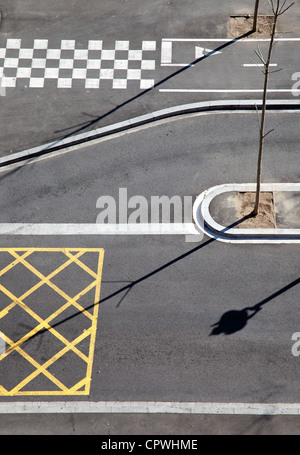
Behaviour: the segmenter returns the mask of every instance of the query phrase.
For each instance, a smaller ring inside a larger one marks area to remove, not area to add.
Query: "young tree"
[[[252,216],[256,216],[258,214],[260,197],[261,181],[262,160],[264,140],[267,135],[273,131],[273,129],[265,133],[264,129],[266,112],[267,96],[268,82],[270,71],[270,67],[272,52],[275,42],[274,42],[278,18],[288,10],[295,2],[286,7],[286,0],[269,0],[273,16],[273,22],[271,27],[269,48],[268,51],[267,59],[265,60],[259,48],[255,53],[263,65],[264,81],[262,108],[259,131],[259,146],[258,161],[257,172],[256,195],[254,208],[251,214]],[[279,69],[271,72],[281,71]]]

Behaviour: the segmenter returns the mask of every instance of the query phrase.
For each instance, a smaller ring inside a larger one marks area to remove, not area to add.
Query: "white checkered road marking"
[[[149,89],[155,84],[151,73],[155,68],[155,61],[156,41],[142,41],[141,49],[130,49],[130,41],[115,41],[114,49],[104,49],[102,40],[89,40],[85,49],[77,46],[75,40],[61,40],[59,48],[51,48],[47,39],[35,39],[32,46],[25,47],[20,39],[7,39],[5,48],[0,48],[0,74],[1,86],[7,88],[15,88],[19,82],[31,88],[44,88],[47,81],[54,80],[57,88],[83,87],[87,89],[99,89],[105,80],[111,81],[109,87],[115,89],[126,89],[129,80],[139,82],[140,89]],[[146,77],[150,70],[150,78]]]

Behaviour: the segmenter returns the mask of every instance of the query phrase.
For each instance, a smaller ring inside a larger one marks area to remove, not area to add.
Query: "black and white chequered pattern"
[[[81,86],[87,89],[98,89],[105,80],[111,81],[111,89],[126,89],[128,81],[138,81],[140,89],[148,89],[154,85],[153,72],[155,68],[155,61],[156,41],[142,41],[141,49],[130,49],[130,41],[115,41],[114,49],[104,49],[102,40],[89,40],[85,49],[76,45],[76,40],[62,40],[57,48],[50,47],[48,39],[35,39],[32,46],[24,46],[21,39],[7,39],[5,47],[0,48],[0,75],[1,87],[16,87],[21,84],[31,88],[44,88],[48,80],[54,80],[57,88],[69,88]]]

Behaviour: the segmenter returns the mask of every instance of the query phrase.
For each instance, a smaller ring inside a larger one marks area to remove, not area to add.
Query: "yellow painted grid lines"
[[[39,324],[14,343],[5,333],[0,332],[0,336],[9,346],[0,357],[0,371],[2,361],[14,351],[21,355],[35,370],[10,390],[0,383],[0,396],[31,395],[89,395],[95,345],[100,295],[104,250],[100,248],[0,248],[0,252],[7,252],[15,259],[0,271],[0,290],[12,301],[0,313],[0,320],[6,316],[13,307],[17,306],[21,308]],[[42,318],[22,301],[44,284],[48,286],[67,302],[45,319]],[[82,379],[70,387],[65,386],[62,380],[50,373],[48,368],[70,351],[80,358],[86,366]],[[57,329],[51,326],[51,322],[71,306],[75,307],[79,314],[83,314],[90,322],[90,327],[86,329],[72,341],[67,340]],[[45,362],[41,363],[28,354],[22,346],[36,335],[47,330],[65,346]],[[91,277],[92,282],[73,297],[70,296],[51,281],[56,276],[74,262]],[[18,298],[1,283],[1,277],[18,264],[22,264],[40,280]],[[31,254],[37,252],[42,253],[53,252],[62,253],[68,258],[65,262],[46,276],[26,260]],[[57,390],[23,390],[23,388],[39,375],[43,375],[54,384]],[[84,308],[76,301],[95,287],[94,301],[88,306],[94,310],[91,312]],[[80,260],[86,253],[94,253],[98,255],[97,272],[93,270]],[[88,355],[85,354],[76,346],[82,341],[90,336]]]

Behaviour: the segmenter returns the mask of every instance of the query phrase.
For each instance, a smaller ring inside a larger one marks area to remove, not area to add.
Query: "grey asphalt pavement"
[[[153,401],[300,403],[298,358],[292,354],[292,335],[298,331],[299,271],[299,245],[230,245],[204,238],[200,243],[186,243],[184,236],[2,235],[0,253],[0,328],[16,342],[25,337],[1,362],[0,385],[8,390],[19,387],[20,395],[7,396],[0,386],[1,404],[8,404],[17,401],[108,401]],[[170,0],[138,1],[17,0],[0,3],[0,111],[1,157],[65,137],[162,109],[193,102],[219,100],[260,99],[263,82],[261,71],[252,65],[258,45],[264,54],[268,43],[248,37],[231,42],[228,37],[229,16],[252,14],[254,1]],[[73,149],[66,153],[0,169],[2,223],[95,223],[99,210],[97,202],[102,195],[118,199],[120,188],[127,188],[128,198],[141,195],[150,205],[151,197],[164,195],[195,198],[202,191],[216,184],[254,182],[256,172],[258,132],[256,113],[211,113],[168,120]],[[0,414],[0,434],[299,434],[299,416],[257,416],[96,414],[87,416],[79,413],[66,415]],[[268,112],[266,128],[275,128],[266,141],[263,168],[263,182],[299,182],[298,159],[298,112]],[[269,98],[299,102],[298,94],[291,90],[300,83],[293,76],[299,72],[300,6],[297,2],[280,20],[272,64],[282,71],[271,76]],[[90,283],[76,268],[79,263],[90,279],[97,271],[92,255],[63,269],[51,289],[38,273],[32,274],[34,266],[44,272],[62,267],[64,254],[72,254],[66,248],[105,249],[100,300],[92,309],[93,295],[87,292],[76,305],[62,310],[64,303]],[[32,251],[38,248],[61,248],[60,259],[54,254],[45,259]],[[98,321],[94,351],[87,335],[94,313]],[[25,270],[17,247],[30,254]],[[82,368],[87,367],[85,396],[80,381]],[[269,14],[268,1],[260,0],[260,14]],[[50,316],[57,333],[51,332],[43,319]],[[55,390],[69,387],[67,395],[55,395]],[[78,395],[71,390],[76,381]],[[35,334],[37,324],[45,324]],[[25,294],[30,285],[33,294]],[[66,353],[58,350],[67,345]],[[84,337],[74,345],[77,336]]]
[[[97,439],[91,439],[91,443],[100,444],[101,436],[114,440],[114,436],[121,440],[139,435],[144,436],[146,441],[148,437],[172,436],[178,440],[178,436],[190,436],[193,440],[195,436],[246,435],[299,435],[299,416],[236,416],[184,415],[122,414],[98,414],[44,415],[31,415],[13,414],[11,415],[0,415],[1,435],[67,435],[98,435]],[[225,443],[223,439],[214,438],[214,447]],[[198,447],[202,445],[202,440],[198,441]],[[255,445],[259,441],[251,439]],[[76,444],[76,439],[69,442]]]
[[[200,244],[187,244],[182,236],[137,236],[2,236],[2,247],[23,248],[52,247],[101,248],[105,250],[97,332],[90,393],[87,400],[145,401],[252,402],[268,403],[300,401],[298,358],[291,353],[293,333],[298,332],[299,245],[229,245],[204,238]],[[1,223],[94,223],[99,212],[96,206],[98,198],[105,195],[112,196],[117,200],[119,188],[128,188],[128,196],[141,195],[150,201],[152,195],[195,196],[207,188],[222,183],[254,181],[258,135],[256,113],[238,113],[200,115],[169,122],[106,140],[54,157],[2,170]],[[263,182],[290,182],[299,180],[296,164],[298,157],[298,113],[281,112],[268,114],[268,126],[276,128],[266,141],[263,172]],[[133,425],[136,431],[156,431],[160,421],[164,431],[177,433],[191,425],[192,431],[215,432],[219,431],[246,432],[266,431],[279,432],[295,431],[299,421],[292,418],[242,418],[229,429],[224,417],[220,417],[220,427],[209,428],[209,422],[218,418],[195,416],[179,417],[161,416],[153,423],[151,416],[143,416],[144,428]],[[96,429],[103,428],[103,416],[93,421]],[[71,358],[66,375],[72,378],[72,370],[76,365]],[[18,400],[41,400],[40,396],[19,396]],[[248,312],[260,302],[261,310],[250,317]],[[46,349],[41,336],[40,345],[36,344],[35,350]],[[15,397],[0,397],[3,402],[15,401]],[[26,278],[20,274],[20,285],[26,285]],[[43,305],[50,305],[50,297],[46,296]],[[131,426],[125,418],[122,429]],[[80,425],[80,417],[75,417],[75,421]],[[219,322],[227,318],[225,326]],[[58,399],[49,395],[48,400]],[[222,330],[212,331],[217,326]]]
[[[6,95],[1,97],[0,109],[1,117],[1,156],[43,144],[69,135],[107,125],[167,107],[198,101],[222,99],[248,99],[257,98],[263,85],[262,75],[258,68],[244,66],[252,63],[258,44],[265,53],[265,43],[254,41],[227,43],[229,15],[252,14],[253,1],[233,2],[201,1],[191,0],[187,2],[158,0],[149,2],[133,0],[119,2],[90,0],[84,3],[77,1],[32,1],[5,2],[2,6],[2,21],[0,31],[0,63]],[[280,99],[285,98],[299,100],[290,92],[293,86],[292,75],[299,71],[298,58],[298,41],[285,40],[300,37],[299,20],[299,5],[295,4],[293,10],[280,18],[280,32],[278,36],[285,41],[279,42],[274,52],[274,63],[284,71],[273,76],[270,82],[270,97]],[[219,49],[219,53],[203,59],[201,48],[212,50]],[[268,1],[261,1],[260,14],[268,13]],[[177,65],[186,65],[197,61],[193,67],[185,68]],[[96,50],[101,40],[102,51]],[[155,88],[149,91],[153,83]]]

